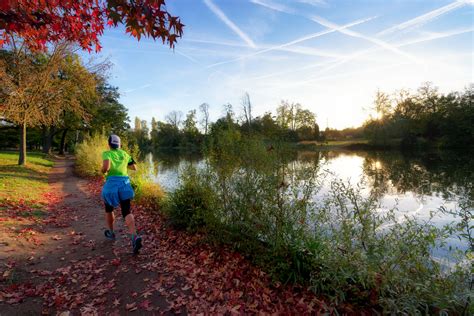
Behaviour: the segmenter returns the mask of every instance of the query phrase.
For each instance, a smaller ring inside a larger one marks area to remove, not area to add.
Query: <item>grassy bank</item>
[[[48,173],[53,164],[50,158],[43,154],[39,153],[28,153],[28,162],[26,166],[20,166],[17,164],[18,160],[18,153],[14,152],[0,152],[0,201],[5,199],[16,201],[20,200],[29,201],[34,201],[40,199],[41,195],[45,192],[48,186]]]
[[[364,139],[354,139],[352,140],[341,140],[319,141],[303,141],[299,142],[295,145],[296,149],[301,150],[360,150],[383,149],[394,148],[390,146],[384,147],[371,145],[368,140]]]
[[[30,229],[47,216],[44,206],[47,202],[43,196],[48,190],[48,174],[53,164],[49,157],[40,153],[28,153],[28,164],[20,166],[18,164],[18,152],[0,152],[0,237],[6,245],[14,245],[14,239],[21,235],[23,229]],[[14,238],[10,235],[14,232]],[[27,238],[29,233],[25,233]]]

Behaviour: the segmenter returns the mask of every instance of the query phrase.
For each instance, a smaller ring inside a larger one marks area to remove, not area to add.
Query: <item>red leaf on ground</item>
[[[136,303],[132,303],[130,304],[126,304],[126,310],[130,311],[134,311],[137,310]]]

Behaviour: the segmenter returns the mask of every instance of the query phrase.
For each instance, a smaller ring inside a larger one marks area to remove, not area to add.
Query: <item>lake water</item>
[[[371,191],[377,193],[381,211],[395,208],[397,216],[402,221],[405,215],[417,217],[420,221],[430,220],[430,212],[438,211],[441,207],[451,210],[458,208],[461,203],[468,203],[474,201],[474,160],[471,156],[453,152],[409,154],[394,151],[374,152],[376,151],[304,151],[295,153],[294,160],[289,164],[312,163],[317,163],[320,167],[321,176],[323,180],[321,189],[314,199],[320,199],[330,191],[330,181],[337,179],[348,181],[355,185],[360,183],[366,195]],[[198,167],[206,165],[203,156],[181,155],[177,153],[154,153],[147,156],[154,166],[154,179],[167,191],[171,191],[178,185],[180,170],[190,163]],[[440,226],[456,220],[452,216],[445,213],[440,212],[431,220],[435,225]],[[448,241],[451,246],[463,249],[468,245],[462,243],[456,238],[452,238]],[[443,256],[442,249],[438,255]]]

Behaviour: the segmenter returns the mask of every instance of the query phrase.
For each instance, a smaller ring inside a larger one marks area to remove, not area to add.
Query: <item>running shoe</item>
[[[108,229],[104,231],[104,234],[107,239],[114,240],[116,239],[116,237],[114,232]]]
[[[134,237],[133,235],[132,242],[133,254],[138,254],[140,249],[142,248],[142,238],[140,236],[136,235]]]

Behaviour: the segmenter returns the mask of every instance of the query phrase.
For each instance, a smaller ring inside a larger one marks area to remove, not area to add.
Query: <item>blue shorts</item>
[[[132,187],[128,176],[109,176],[106,181],[103,187],[102,191],[101,196],[105,203],[111,206],[116,207],[120,204],[120,201],[131,199],[134,197],[134,191]]]

